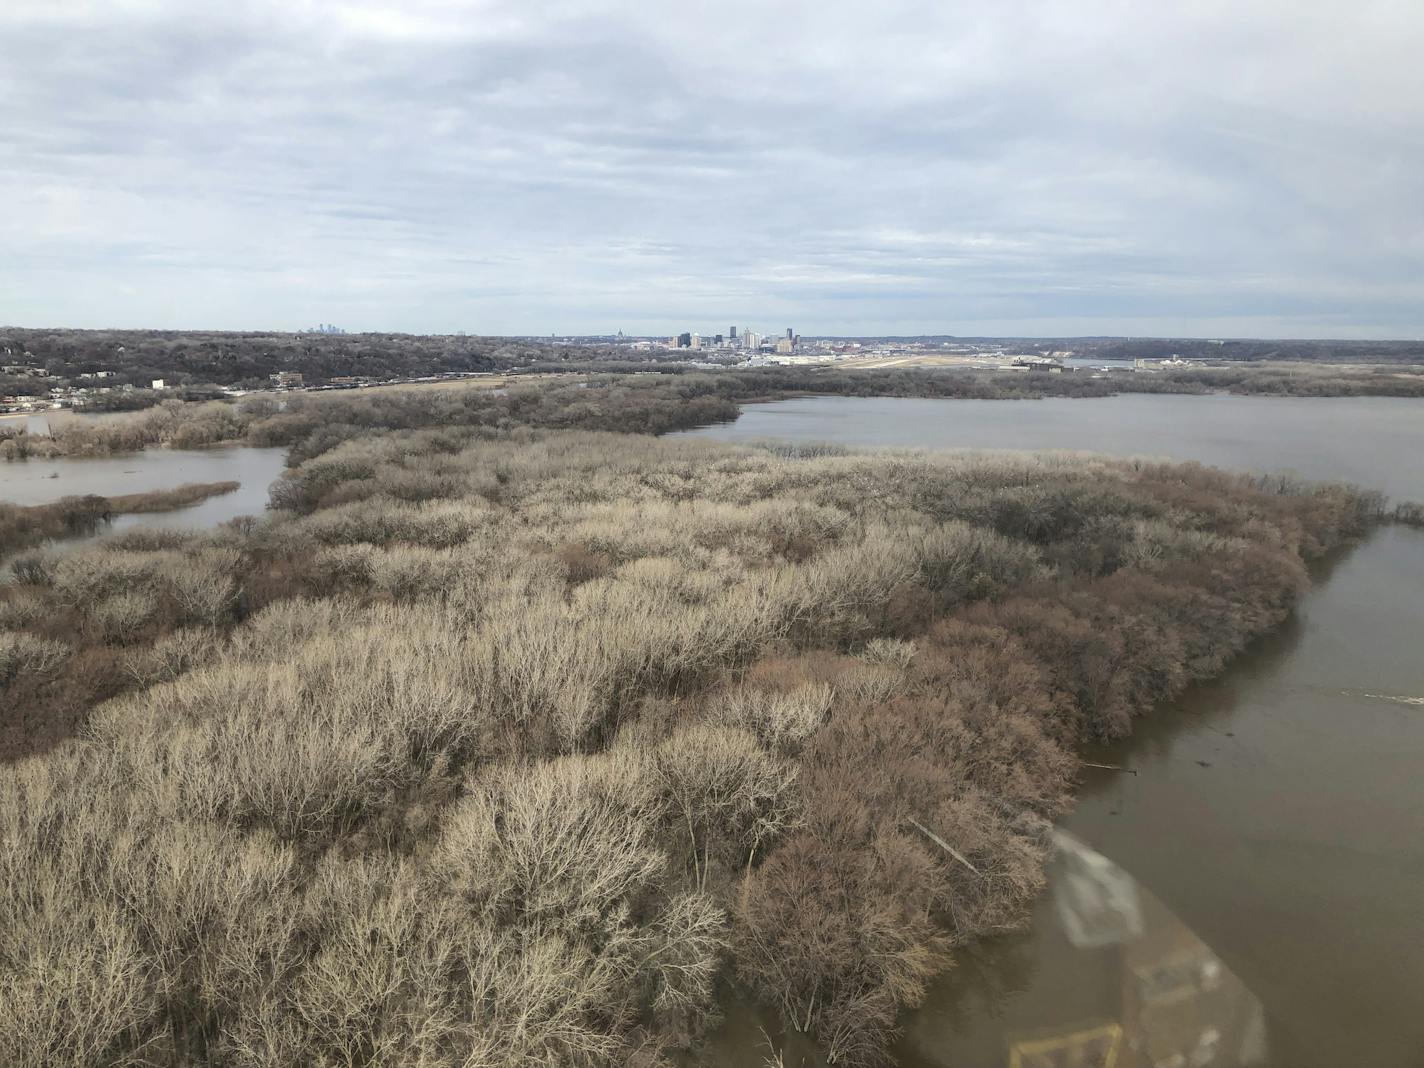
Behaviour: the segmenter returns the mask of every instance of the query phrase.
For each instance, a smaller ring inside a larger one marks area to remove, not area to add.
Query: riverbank
[[[50,809],[42,821],[2,824],[18,887],[45,869],[74,914],[105,908],[124,935],[126,1012],[81,1020],[86,1041],[139,1042],[157,1063],[182,1063],[197,1045],[285,1033],[290,1061],[321,1061],[351,1041],[415,1052],[404,1004],[434,1005],[443,1044],[483,1042],[509,1065],[602,1050],[593,1063],[624,1063],[638,1049],[694,1045],[712,1019],[718,978],[737,981],[850,1065],[873,1058],[957,949],[1019,920],[1041,887],[1049,825],[1069,796],[1081,740],[1125,733],[1137,716],[1223,664],[1288,613],[1303,583],[1303,562],[1369,527],[1379,508],[1370,496],[1184,468],[1087,459],[899,454],[804,456],[647,437],[519,430],[504,440],[450,427],[348,439],[293,468],[275,496],[286,514],[214,534],[131,540],[44,560],[0,598],[10,626],[25,635],[11,659],[9,745],[31,745],[49,722],[85,731],[0,777],[1,814]],[[377,913],[399,923],[379,953],[400,975],[381,1003],[328,1030],[299,1005],[352,996],[346,980],[370,964],[365,933]],[[231,937],[274,964],[280,984],[226,971],[219,1003],[169,963],[169,948],[221,970]],[[120,882],[176,902],[224,899],[235,912],[228,936],[108,891]],[[9,1051],[45,1029],[55,969],[19,977]],[[176,838],[208,844],[183,894],[171,886],[162,851],[184,848]],[[466,997],[469,969],[482,970],[523,1024]],[[235,893],[221,888],[238,852],[270,873]],[[25,940],[59,935],[29,912],[7,927]],[[92,842],[140,842],[135,853],[93,855]],[[613,417],[637,409],[625,395],[606,394]],[[60,944],[86,953],[85,927]],[[183,997],[155,999],[156,977]],[[76,1032],[72,1006],[55,1041]],[[452,972],[428,953],[457,953]],[[74,883],[64,871],[106,872]]]
[[[1079,798],[1060,824],[1151,888],[1251,990],[1263,1008],[1271,1057],[1241,1063],[1281,1064],[1299,1068],[1411,1068],[1424,1042],[1413,1007],[1424,993],[1424,930],[1413,904],[1424,857],[1407,828],[1420,817],[1421,793],[1410,769],[1424,743],[1424,725],[1407,699],[1424,693],[1418,657],[1417,575],[1424,564],[1424,540],[1406,527],[1418,511],[1400,503],[1395,524],[1378,527],[1361,545],[1315,569],[1316,588],[1283,627],[1260,640],[1216,681],[1199,684],[1138,723],[1132,739],[1088,752],[1087,760],[1138,772],[1085,768]],[[1424,470],[1413,461],[1424,447],[1424,428],[1408,400],[1120,397],[1088,407],[1051,399],[1034,406],[1034,419],[989,403],[820,398],[747,409],[736,423],[690,434],[725,441],[781,438],[786,449],[852,449],[912,442],[928,446],[1063,446],[1163,455],[1258,471],[1282,470],[1317,479],[1364,479],[1400,498],[1424,499]],[[1100,1024],[1120,1025],[1124,1037],[1142,1037],[1141,1003],[1127,996],[1149,959],[1124,940],[1084,953],[1061,934],[1055,895],[1037,905],[1030,929],[988,943],[933,986],[922,1009],[907,1016],[895,1056],[907,1068],[1002,1063],[1013,1043],[1055,1039],[1065,1048]],[[736,1012],[716,1066],[734,1068],[764,1055],[757,1018]],[[1177,986],[1179,1004],[1225,1036],[1237,1034],[1239,1021],[1213,1019],[1206,991]],[[1154,954],[1186,952],[1183,945],[1157,945]]]
[[[1424,723],[1410,706],[1388,698],[1424,693],[1424,671],[1417,658],[1418,613],[1414,580],[1424,559],[1424,535],[1386,526],[1313,569],[1314,588],[1285,626],[1255,643],[1222,677],[1195,686],[1139,724],[1131,739],[1089,751],[1088,760],[1135,771],[1086,770],[1077,802],[1059,824],[1150,888],[1210,950],[1210,956],[1189,952],[1186,942],[1158,940],[1145,955],[1126,931],[1096,947],[1075,947],[1059,933],[1059,898],[1044,899],[1027,931],[988,945],[971,968],[947,975],[910,1019],[896,1054],[903,1068],[942,1068],[990,1062],[1027,1036],[1056,1039],[1064,1046],[1094,1020],[1116,1022],[1141,1048],[1175,1019],[1192,1025],[1172,1052],[1190,1055],[1203,1034],[1217,1033],[1221,1063],[1320,1068],[1410,1068],[1424,1045],[1417,1005],[1424,988],[1424,922],[1415,906],[1424,857],[1413,833],[1421,802],[1414,767],[1424,739]],[[1260,1036],[1254,1048],[1239,1042],[1242,1019],[1217,1001],[1211,975],[1193,969],[1212,958],[1240,979],[1261,1007]],[[1166,976],[1164,998],[1131,997],[1142,976]],[[1093,982],[1104,969],[1123,978],[1117,985]]]

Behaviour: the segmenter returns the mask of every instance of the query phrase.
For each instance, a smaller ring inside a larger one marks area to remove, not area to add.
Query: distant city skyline
[[[242,0],[215,8],[162,0],[12,0],[1,8],[1,197],[0,323],[22,326],[301,330],[320,318],[350,330],[535,336],[680,333],[692,323],[799,323],[820,335],[1147,336],[1362,339],[1424,337],[1424,63],[1424,8],[1407,0],[1126,5],[1109,0],[1046,4],[898,0],[871,6],[840,0],[657,6],[626,0],[531,5],[505,0]]]

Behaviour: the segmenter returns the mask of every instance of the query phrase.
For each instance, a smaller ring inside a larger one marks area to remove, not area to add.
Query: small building
[[[303,374],[295,372],[282,371],[271,374],[268,379],[276,388],[301,388],[305,382]]]
[[[152,381],[151,388],[155,391],[161,391],[166,388],[164,379],[156,379]]]

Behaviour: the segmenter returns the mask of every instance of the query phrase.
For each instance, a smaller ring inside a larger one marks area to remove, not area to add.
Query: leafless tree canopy
[[[660,1064],[715,1023],[718,984],[735,982],[814,1035],[838,1065],[881,1062],[900,1011],[915,1004],[961,942],[1017,923],[1040,884],[1047,827],[1071,791],[1080,740],[1114,736],[1284,618],[1305,584],[1305,563],[1365,528],[1380,502],[1353,490],[1238,478],[1198,467],[1058,457],[753,449],[543,426],[647,421],[635,386],[618,403],[516,392],[483,424],[460,397],[424,396],[422,414],[407,400],[343,406],[340,426],[301,408],[251,419],[243,433],[298,446],[271,517],[205,533],[138,533],[79,550],[21,555],[0,595],[0,1006],[0,1063],[26,1068],[113,1065],[522,1066]]]

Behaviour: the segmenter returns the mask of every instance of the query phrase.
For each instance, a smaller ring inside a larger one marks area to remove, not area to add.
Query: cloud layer
[[[0,197],[0,322],[35,325],[295,328],[326,320],[354,329],[504,333],[717,330],[736,324],[819,333],[1117,333],[1420,337],[1424,329],[1424,11],[1415,0],[1226,3],[858,1],[405,0],[395,3],[280,0],[201,5],[169,0],[10,0],[0,11]]]

